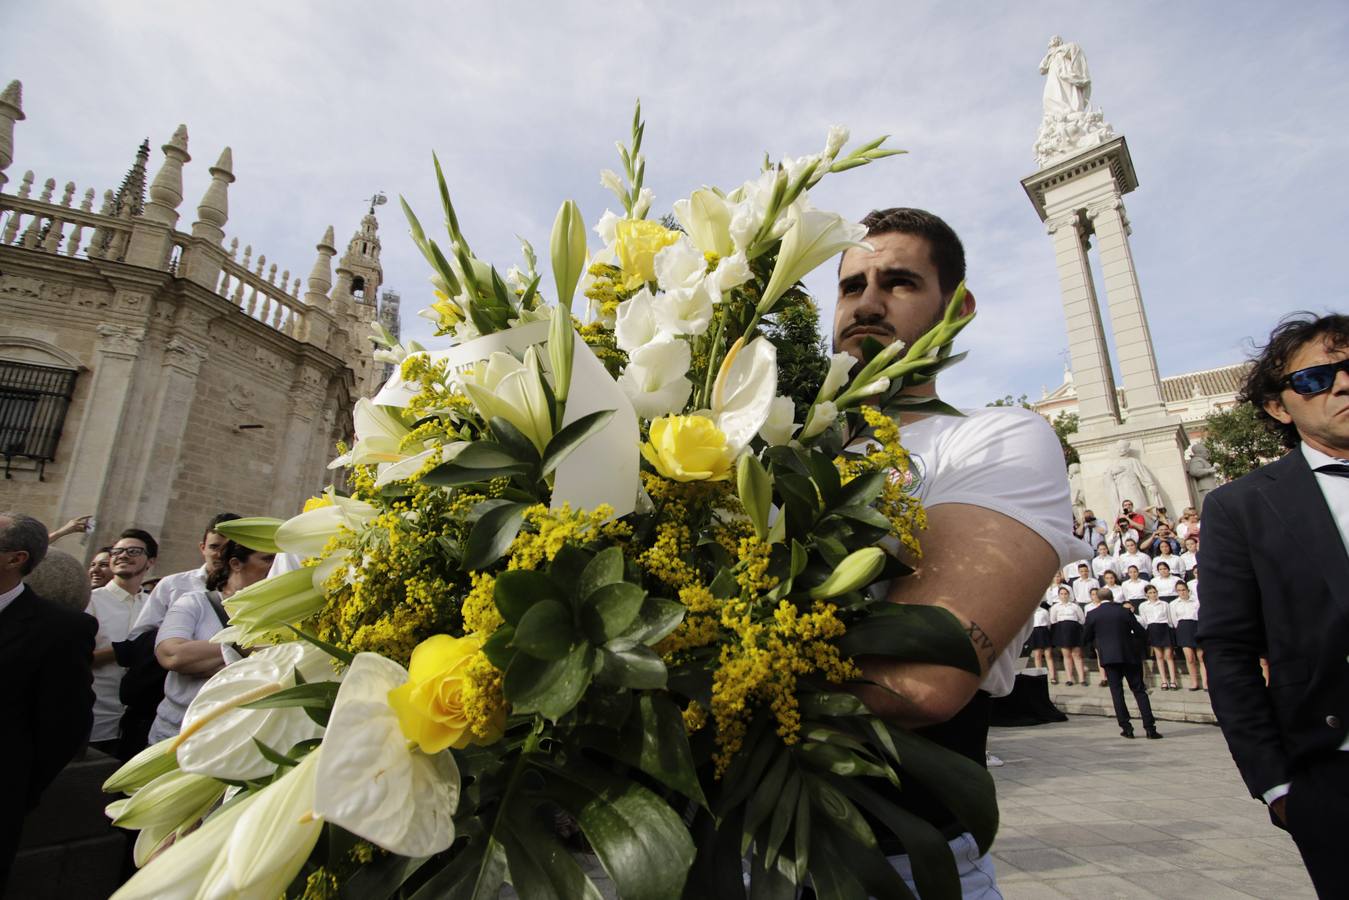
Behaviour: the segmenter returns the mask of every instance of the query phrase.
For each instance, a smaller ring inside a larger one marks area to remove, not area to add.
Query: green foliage
[[[807,411],[817,395],[829,368],[827,344],[820,330],[819,310],[813,299],[803,291],[791,290],[782,299],[763,327],[764,334],[777,348],[779,394],[793,398],[796,410],[795,421],[804,422]]]
[[[1068,435],[1077,433],[1079,426],[1079,417],[1077,413],[1060,412],[1050,423],[1059,439],[1064,455],[1065,465],[1080,462],[1079,455],[1069,442]]]
[[[986,404],[987,407],[1006,407],[1019,406],[1030,410],[1032,407],[1028,400],[1027,395],[1023,393],[1019,397],[1014,399],[1011,394],[1005,395]]]
[[[1286,451],[1280,437],[1266,427],[1258,417],[1254,407],[1244,403],[1210,416],[1206,422],[1207,432],[1204,442],[1209,451],[1210,460],[1225,480],[1232,480],[1282,456]]]

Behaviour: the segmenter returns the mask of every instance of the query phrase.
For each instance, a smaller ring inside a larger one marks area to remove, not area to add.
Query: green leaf
[[[803,771],[804,784],[811,794],[813,810],[820,815],[816,816],[817,828],[828,825],[846,833],[869,848],[877,846],[875,836],[865,819],[851,801],[828,781],[815,774],[806,775]]]
[[[484,836],[471,840],[467,846],[457,846],[453,852],[448,864],[418,889],[408,900],[496,900],[508,874],[508,865],[504,847],[491,836]]]
[[[477,468],[460,466],[453,462],[439,466],[422,476],[421,481],[426,484],[434,486],[449,487],[488,482],[496,478],[511,477],[528,474],[532,467],[521,463],[516,463],[495,468]]]
[[[790,770],[792,754],[783,747],[765,774],[763,778],[757,785],[747,806],[742,830],[741,855],[747,853],[754,838],[754,834],[771,813],[781,793],[783,784]]]
[[[703,806],[707,805],[696,770],[681,712],[672,700],[665,694],[642,693],[637,696],[636,714],[624,729],[611,755],[643,771],[659,782]]]
[[[575,643],[575,638],[571,613],[561,602],[549,598],[537,602],[524,613],[516,628],[512,645],[525,653],[543,660],[559,660],[568,655]]]
[[[802,694],[799,699],[800,712],[803,718],[809,719],[819,716],[853,716],[868,713],[865,705],[854,694],[839,692],[811,692]]]
[[[784,783],[782,791],[774,806],[769,826],[767,839],[763,846],[756,846],[756,853],[763,853],[765,866],[772,866],[791,826],[797,807],[797,800],[802,791],[802,780],[798,773],[793,772]]]
[[[496,833],[506,852],[512,883],[522,900],[602,900],[602,896],[580,867],[570,852],[556,837],[551,829],[541,826],[535,811],[510,808],[501,811]]]
[[[470,531],[465,544],[464,555],[461,565],[462,571],[474,571],[484,569],[497,561],[509,548],[520,530],[525,512],[530,504],[520,503],[507,503],[494,506],[481,515]]]
[[[639,586],[626,581],[617,581],[602,586],[583,596],[578,611],[578,618],[585,633],[593,644],[604,644],[622,634],[632,624],[643,604],[645,593]]]
[[[613,650],[626,649],[617,645],[621,642],[631,642],[632,644],[653,645],[671,633],[684,619],[687,609],[682,603],[664,598],[647,596],[643,601],[637,614],[630,625],[608,645]]]
[[[569,758],[564,766],[539,758],[534,764],[547,774],[547,794],[574,816],[615,885],[618,895],[628,900],[679,900],[695,853],[693,842],[679,815],[661,798],[632,780],[594,766],[579,758]]]
[[[493,417],[489,422],[490,430],[503,451],[517,462],[535,465],[540,459],[538,451],[533,442],[507,420],[501,417]]]
[[[600,410],[581,417],[570,423],[557,432],[549,441],[543,454],[541,472],[545,476],[553,471],[569,454],[606,425],[615,412],[612,410]]]
[[[282,768],[289,768],[298,765],[298,760],[293,759],[288,756],[273,749],[255,737],[251,739],[263,757],[268,761]]]
[[[839,861],[846,865],[851,875],[862,885],[868,896],[892,898],[899,900],[916,900],[903,879],[877,848],[865,845],[854,839],[851,834],[835,832],[824,836]]]
[[[987,769],[964,756],[916,734],[894,726],[886,726],[898,751],[901,774],[922,782],[974,837],[981,853],[987,853],[996,835],[999,817],[993,780]]]
[[[330,681],[321,681],[302,684],[286,688],[262,698],[243,705],[241,708],[252,709],[303,707],[331,709],[340,686],[340,682]]]
[[[768,517],[772,499],[772,479],[757,458],[751,453],[744,453],[737,464],[737,488],[739,497],[759,539],[765,540],[769,532]]]
[[[514,638],[515,626],[505,622],[484,643],[482,649],[483,653],[496,668],[502,671],[506,670],[516,655],[516,651],[512,644]]]
[[[805,879],[810,859],[810,836],[812,824],[811,813],[811,795],[802,782],[800,791],[796,801],[794,840],[794,862],[796,869],[796,880],[799,884]]]
[[[824,828],[818,826],[810,838],[810,861],[809,874],[818,900],[868,900],[870,894],[857,878],[849,865],[845,862]]]
[[[354,660],[354,654],[322,640],[293,626],[286,626],[301,639],[317,647],[346,665],[350,665]]]
[[[890,521],[872,506],[849,505],[832,510],[834,515],[860,523],[884,534],[890,531]]]
[[[805,455],[805,462],[827,510],[836,503],[841,489],[841,482],[839,472],[832,459],[824,453],[804,451]]]
[[[431,857],[410,858],[391,854],[364,864],[341,885],[339,892],[340,900],[387,900],[395,895],[406,881],[414,875],[430,861]]]
[[[956,617],[946,609],[934,606],[882,602],[873,607],[867,617],[849,626],[847,633],[837,641],[838,648],[848,656],[878,655],[906,661],[935,663],[961,669],[976,675],[980,673],[980,663],[976,652],[964,628]]]
[[[797,750],[798,754],[814,768],[838,775],[851,777],[864,776],[882,777],[896,780],[886,767],[877,764],[864,758],[846,747],[835,744],[815,741],[804,741]]]
[[[591,682],[594,651],[589,645],[579,644],[560,660],[547,661],[523,654],[517,654],[506,671],[503,687],[506,699],[511,703],[513,712],[520,714],[537,713],[554,722],[573,709]]]
[[[501,445],[493,441],[480,440],[471,443],[461,449],[451,460],[452,464],[461,468],[486,469],[491,470],[522,462],[511,454]]]
[[[885,484],[889,473],[883,472],[872,472],[857,476],[841,487],[835,506],[869,506],[879,495]]]
[[[536,602],[546,599],[562,600],[552,579],[544,573],[531,570],[509,570],[498,574],[494,586],[494,599],[498,610],[507,623],[517,626],[525,612]]]
[[[777,749],[781,746],[778,738],[770,733],[770,716],[756,716],[740,750],[733,758],[722,780],[723,791],[717,802],[718,815],[724,816],[746,799],[758,784],[766,768],[774,757]]]
[[[646,646],[637,646],[621,651],[613,651],[603,647],[598,650],[601,667],[595,678],[602,683],[637,690],[653,690],[666,688],[667,671],[663,662],[655,652]]]
[[[623,580],[624,563],[621,548],[614,546],[601,551],[592,558],[581,573],[576,585],[576,596],[578,600],[584,600],[597,589]]]
[[[904,844],[911,863],[914,880],[920,896],[924,898],[949,898],[957,900],[962,896],[959,871],[947,840],[941,831],[925,820],[882,797],[862,782],[840,777],[834,785],[849,796]]]

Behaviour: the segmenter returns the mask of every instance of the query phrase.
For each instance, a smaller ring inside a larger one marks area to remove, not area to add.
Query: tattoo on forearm
[[[993,641],[976,622],[971,621],[966,631],[969,638],[986,665],[991,666],[996,658]]]

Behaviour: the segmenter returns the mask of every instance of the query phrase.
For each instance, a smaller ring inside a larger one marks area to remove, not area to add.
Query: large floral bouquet
[[[892,154],[879,139],[841,156],[847,132],[832,128],[823,152],[774,164],[731,192],[703,188],[674,204],[672,219],[651,221],[639,110],[619,173],[602,174],[623,205],[596,225],[603,246],[592,250],[575,204],[562,205],[550,239],[555,305],[544,305],[533,249],[505,276],[472,254],[437,165],[449,243],[429,239],[405,203],[413,239],[431,264],[437,300],[426,313],[451,345],[436,352],[383,340],[399,374],[355,410],[356,442],[336,462],[340,481],[291,520],[248,519],[220,526],[236,542],[292,554],[297,566],[229,597],[231,626],[217,638],[254,650],[209,680],[187,711],[180,736],[149,748],[110,779],[107,790],[130,794],[108,807],[117,825],[138,829],[137,872],[117,897],[496,897],[507,881],[522,898],[597,897],[600,868],[622,898],[788,896],[810,883],[820,897],[908,896],[878,847],[878,837],[902,840],[924,898],[960,895],[956,869],[942,834],[876,789],[921,782],[988,848],[997,825],[991,783],[982,767],[870,714],[848,689],[865,655],[979,668],[958,621],[943,609],[887,603],[884,585],[909,571],[900,560],[918,554],[924,510],[903,488],[909,462],[894,418],[901,411],[949,412],[939,400],[904,395],[951,362],[963,288],[934,328],[913,345],[871,346],[865,363],[839,353],[821,363],[818,384],[783,394],[771,328],[789,309],[808,304],[797,283],[810,270],[863,239],[864,229],[811,206],[807,192],[822,178]],[[571,314],[578,291],[589,301],[583,325]]]

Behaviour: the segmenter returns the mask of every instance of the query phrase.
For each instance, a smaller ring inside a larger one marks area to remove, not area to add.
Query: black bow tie
[[[1329,464],[1318,467],[1315,472],[1319,474],[1325,474],[1343,477],[1349,477],[1349,464],[1340,463]]]

